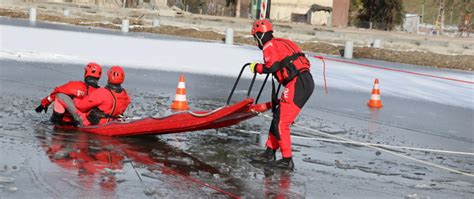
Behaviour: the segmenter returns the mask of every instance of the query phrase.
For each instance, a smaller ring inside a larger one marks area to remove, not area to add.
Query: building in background
[[[297,1],[291,0],[271,0],[270,18],[271,20],[285,22],[294,22],[307,23],[317,25],[330,25],[331,21],[331,15],[333,0],[301,0]]]
[[[81,5],[93,5],[101,7],[114,8],[142,8],[166,10],[171,7],[175,7],[194,14],[199,14],[221,16],[247,18],[253,19],[264,18],[268,18],[274,21],[303,23],[315,25],[346,27],[349,19],[349,9],[351,0],[31,0],[35,2],[46,2],[69,3]]]
[[[344,27],[348,25],[350,0],[297,0],[299,1],[291,0],[272,0],[269,4],[269,18],[274,21],[308,23],[306,24],[333,26]],[[251,16],[254,18],[260,18],[259,14],[261,9],[260,6],[264,0],[252,0],[251,7]]]

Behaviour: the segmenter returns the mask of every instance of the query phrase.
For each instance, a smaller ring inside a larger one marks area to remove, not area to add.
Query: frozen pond
[[[224,104],[240,67],[243,63],[261,58],[261,52],[250,46],[227,46],[217,43],[186,40],[170,37],[126,35],[106,30],[87,33],[87,29],[58,25],[40,28],[29,28],[20,23],[14,26],[2,20],[0,27],[1,45],[0,56],[0,197],[17,198],[49,198],[106,197],[137,198],[156,197],[195,198],[244,196],[248,198],[287,196],[293,198],[376,198],[428,197],[433,198],[469,198],[473,196],[474,178],[416,162],[381,151],[349,144],[332,143],[309,139],[293,138],[293,145],[296,170],[292,173],[268,170],[261,165],[249,164],[249,157],[263,148],[258,140],[266,138],[245,131],[256,131],[265,135],[271,120],[265,117],[257,117],[231,128],[166,135],[119,138],[102,137],[78,132],[55,131],[48,121],[50,114],[37,114],[34,109],[42,98],[56,86],[68,81],[82,79],[83,65],[91,60],[105,64],[107,69],[112,64],[120,64],[126,67],[127,77],[124,85],[132,97],[132,103],[126,114],[133,117],[162,116],[170,114],[169,107],[173,99],[179,74],[185,74],[188,98],[193,109],[214,109]],[[392,145],[468,152],[473,153],[474,90],[472,85],[363,68],[353,65],[327,61],[328,95],[324,94],[321,65],[317,59],[311,59],[317,89],[297,121],[299,125],[357,141]],[[404,150],[395,150],[403,155],[473,174],[474,156]],[[402,65],[403,69],[472,81],[474,74],[470,73]],[[374,78],[380,78],[384,108],[374,111],[365,105],[370,95]],[[311,138],[324,138],[314,132],[293,126],[293,135]],[[401,65],[387,62],[363,61],[392,68]],[[248,84],[243,81],[235,100],[243,97]],[[269,100],[269,88],[261,100]],[[35,39],[27,36],[36,35]]]

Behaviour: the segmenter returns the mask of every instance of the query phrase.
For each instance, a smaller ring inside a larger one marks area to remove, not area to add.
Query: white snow
[[[235,77],[244,63],[262,59],[262,52],[256,47],[229,45],[213,42],[156,39],[108,34],[88,33],[14,26],[0,25],[0,59],[11,59],[21,61],[44,62],[54,62],[84,64],[93,61],[106,66],[117,65],[134,68],[143,68],[228,76]],[[327,67],[327,80],[329,89],[334,88],[363,92],[370,94],[375,78],[379,78],[382,96],[389,95],[413,99],[430,101],[474,109],[474,85],[463,83],[363,67],[355,65],[330,61],[326,61]],[[469,72],[458,72],[445,70],[413,68],[418,72],[470,81],[474,81],[474,74]],[[312,65],[312,72],[318,86],[323,86],[322,71],[322,65],[319,59],[310,58]],[[250,73],[246,73],[246,77],[250,77]]]

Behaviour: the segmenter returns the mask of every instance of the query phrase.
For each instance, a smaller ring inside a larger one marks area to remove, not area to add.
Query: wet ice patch
[[[405,196],[405,199],[429,199],[432,197],[426,196],[422,196],[415,193],[413,194],[409,194]]]
[[[4,177],[0,176],[0,183],[10,183],[14,181],[14,178],[6,177]]]
[[[0,193],[3,192],[15,192],[18,190],[18,186],[17,188],[14,183],[15,183],[15,178],[11,177],[0,176]],[[0,173],[1,175],[1,172],[6,172],[9,170],[6,168],[7,166],[6,164],[4,168]]]

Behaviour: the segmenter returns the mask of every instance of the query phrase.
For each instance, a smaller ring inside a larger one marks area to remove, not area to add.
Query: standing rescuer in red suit
[[[71,81],[65,84],[55,88],[49,95],[41,100],[41,104],[34,110],[39,113],[43,111],[46,113],[50,104],[54,102],[55,103],[51,121],[56,124],[65,124],[72,123],[73,119],[70,113],[66,111],[64,107],[58,102],[55,102],[59,100],[56,96],[59,94],[68,96],[73,99],[76,98],[81,99],[88,95],[99,87],[98,82],[101,76],[102,72],[102,68],[99,64],[91,62],[85,66],[84,81]]]
[[[314,89],[314,84],[312,76],[310,72],[310,62],[296,45],[288,39],[274,38],[272,25],[270,21],[265,19],[255,21],[252,27],[251,33],[254,37],[259,48],[263,51],[264,63],[250,63],[250,69],[253,73],[266,74],[271,73],[276,80],[285,87],[280,99],[277,99],[274,83],[272,89],[273,120],[272,120],[268,139],[266,143],[267,149],[262,153],[250,158],[254,161],[264,163],[268,163],[272,166],[283,169],[293,170],[294,166],[292,158],[292,154],[290,134],[290,125],[292,124],[302,108],[311,96]],[[280,148],[282,155],[282,159],[276,161],[275,151]]]
[[[114,66],[109,69],[107,73],[108,79],[108,84],[104,88],[100,88],[96,90],[89,95],[81,99],[74,100],[74,103],[78,111],[82,121],[82,125],[84,126],[100,124],[104,124],[116,119],[120,118],[127,108],[130,103],[130,98],[125,89],[120,85],[124,82],[125,76],[124,70],[119,66]]]

